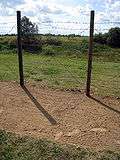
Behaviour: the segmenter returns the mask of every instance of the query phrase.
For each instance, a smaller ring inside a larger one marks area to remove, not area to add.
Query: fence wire
[[[86,79],[87,63],[88,59],[87,58],[89,41],[90,15],[83,14],[81,21],[72,21],[69,19],[62,21],[58,20],[52,21],[41,21],[36,23],[38,26],[38,34],[35,34],[32,41],[32,37],[29,44],[26,42],[22,44],[23,51],[24,55],[24,69],[25,81],[28,82],[39,83],[40,85],[53,87],[54,88],[60,88],[80,91],[86,89]],[[101,44],[94,42],[93,51],[93,59],[92,82],[91,93],[97,96],[109,96],[120,97],[120,65],[119,67],[120,59],[120,49],[118,48],[109,47],[108,45]],[[0,80],[18,80],[18,63],[16,54],[17,52],[16,40],[17,26],[15,22],[8,23],[0,23],[0,53],[1,58],[0,73]],[[97,34],[101,33],[103,34],[108,32],[110,28],[120,27],[120,21],[110,22],[95,22],[95,29],[94,33]]]
[[[56,88],[64,89],[75,90],[79,91],[85,89],[86,77],[87,58],[86,60],[87,53],[84,57],[83,52],[88,49],[88,37],[82,37],[82,35],[87,35],[89,31],[88,24],[86,18],[88,19],[88,17],[84,16],[82,22],[76,22],[74,21],[72,22],[66,19],[65,21],[41,21],[37,23],[39,31],[39,34],[36,35],[37,39],[41,41],[42,45],[42,51],[40,52],[38,51],[39,56],[35,54],[32,54],[32,50],[29,58],[27,54],[24,54],[24,56],[25,64],[24,62],[25,77],[27,81],[30,81],[31,79],[35,82],[39,82],[39,84],[46,86],[50,86]],[[29,44],[29,49],[39,45],[31,43],[33,44]],[[85,41],[85,44],[80,45],[81,41]],[[24,48],[25,46],[27,47],[25,43]],[[77,34],[78,36],[75,35]]]
[[[18,69],[16,53],[17,53],[17,48],[16,46],[12,47],[12,43],[16,41],[16,34],[17,26],[15,22],[11,22],[7,23],[8,22],[4,22],[2,23],[1,21],[0,26],[0,80],[3,81],[14,80],[18,80]]]
[[[96,95],[97,96],[103,96],[108,97],[106,96],[116,97],[118,100],[118,97],[120,97],[120,57],[120,48],[118,47],[111,47],[108,41],[109,40],[108,37],[106,39],[103,40],[106,42],[102,43],[100,41],[100,36],[98,41],[98,44],[95,39],[96,35],[94,35],[94,45],[93,50],[94,48],[93,61],[92,80],[92,94]],[[105,38],[105,34],[107,34],[111,28],[120,28],[120,22],[118,21],[115,22],[111,22],[95,23],[95,34],[99,35],[101,32],[101,35]]]

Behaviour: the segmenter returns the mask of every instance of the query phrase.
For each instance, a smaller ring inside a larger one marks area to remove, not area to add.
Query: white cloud
[[[80,0],[79,5],[75,5],[74,3],[75,1],[77,2],[79,0],[66,0],[67,1],[61,0],[62,1],[54,0],[5,0],[1,0],[0,4],[0,8],[1,22],[2,22],[6,21],[6,16],[8,21],[16,21],[16,10],[21,10],[23,16],[28,16],[34,22],[41,23],[41,21],[48,22],[61,22],[59,21],[66,22],[72,22],[70,21],[77,22],[81,22],[81,24],[73,23],[64,24],[64,23],[53,24],[51,23],[45,24],[41,24],[40,27],[46,28],[47,31],[51,26],[55,29],[50,29],[54,31],[55,33],[57,29],[53,27],[60,28],[68,28],[69,32],[70,32],[69,28],[74,29],[88,28],[88,25],[83,24],[86,22],[89,23],[90,15],[89,17],[90,10],[94,9],[96,11],[95,20],[96,23],[103,22],[116,21],[120,21],[120,16],[118,13],[120,10],[120,1],[118,0],[98,0],[96,3],[96,0],[85,0],[81,2]],[[96,25],[96,27],[101,28],[107,28],[112,27],[109,25],[105,25],[107,26],[101,25]],[[71,30],[71,32],[79,33],[80,31]],[[63,32],[62,29],[58,29],[58,32]],[[45,27],[48,26],[48,28]],[[84,6],[83,4],[84,1]],[[67,4],[69,5],[64,5]],[[68,31],[63,31],[66,32]]]

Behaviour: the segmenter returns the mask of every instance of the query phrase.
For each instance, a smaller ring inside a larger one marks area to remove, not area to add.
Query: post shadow
[[[103,106],[108,109],[117,113],[118,114],[120,114],[120,111],[117,110],[107,105],[96,98],[90,95],[91,96],[86,96],[89,98],[95,101]]]
[[[56,125],[57,123],[55,119],[44,109],[36,99],[30,92],[26,87],[26,86],[23,85],[21,86],[22,88],[31,100],[36,106],[39,110],[39,111],[43,112],[42,113],[48,120],[52,125]]]

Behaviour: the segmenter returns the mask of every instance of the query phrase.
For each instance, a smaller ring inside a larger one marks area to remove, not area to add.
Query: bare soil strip
[[[45,138],[62,143],[73,144],[79,146],[90,148],[97,150],[109,149],[113,149],[115,150],[120,149],[120,100],[110,97],[104,97],[103,99],[99,99],[102,103],[97,102],[93,99],[87,97],[82,93],[78,92],[54,90],[46,88],[43,88],[37,85],[28,84],[26,85],[27,91],[23,89],[15,82],[0,82],[0,129],[5,129],[3,130],[14,132],[21,135],[29,135],[35,137]],[[102,105],[104,103],[107,105]]]

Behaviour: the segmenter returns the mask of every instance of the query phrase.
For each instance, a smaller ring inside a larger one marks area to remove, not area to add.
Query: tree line
[[[112,47],[116,47],[120,48],[120,28],[118,27],[114,27],[116,28],[112,28],[107,32],[109,33],[106,33],[102,34],[104,33],[95,34],[94,38],[94,42],[96,42],[105,45],[103,44],[108,45]]]
[[[47,34],[43,36],[46,36],[47,38],[43,40],[41,37],[43,35],[38,33],[38,28],[37,24],[33,23],[25,16],[21,18],[21,27],[22,43],[22,47],[25,51],[26,50],[33,52],[42,51],[42,46],[44,45],[48,45],[60,46],[62,45],[62,41],[57,37],[59,36],[68,37],[68,39],[71,38],[77,37],[81,37],[81,35],[69,34],[71,35],[61,35]],[[118,27],[114,27],[116,28],[112,28],[107,32],[109,33],[103,33],[95,34],[94,37],[94,42],[100,44],[104,45],[108,45],[112,47],[116,47],[120,48],[120,28]],[[16,39],[11,40],[9,44],[9,45],[11,49],[16,48],[17,44],[17,43]],[[83,43],[85,46],[88,46],[88,41],[84,42],[83,39],[80,44],[82,47]]]
[[[119,47],[120,49],[120,28],[118,27],[114,27],[116,28],[112,28],[107,32],[109,33],[103,33],[95,34],[94,38],[94,42],[102,44],[108,45],[112,47]],[[22,36],[24,40],[28,41],[29,40],[30,42],[31,38],[35,41],[34,43],[38,43],[34,37],[37,33],[38,35],[38,26],[34,23],[33,23],[28,19],[30,18],[24,17],[23,17],[21,22],[22,26]],[[80,37],[80,35],[71,34],[67,36],[68,38],[73,37],[71,38],[76,37]],[[49,43],[51,42],[52,44],[52,38],[51,40],[50,38]],[[47,35],[50,36],[50,34]],[[33,41],[31,42],[33,43]],[[54,42],[55,44],[55,41]],[[57,46],[57,43],[56,44]]]

